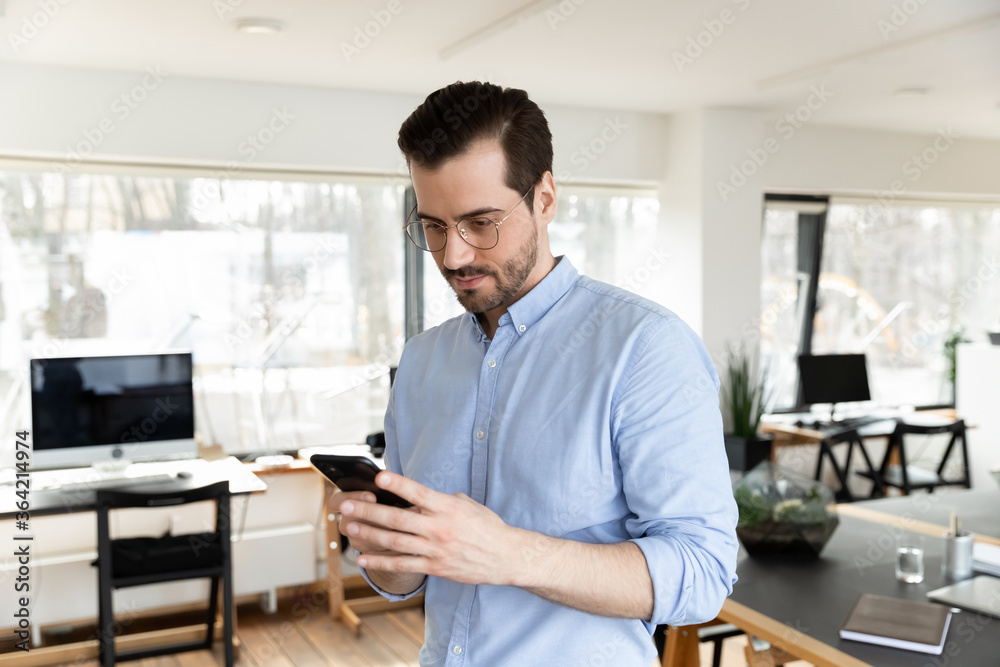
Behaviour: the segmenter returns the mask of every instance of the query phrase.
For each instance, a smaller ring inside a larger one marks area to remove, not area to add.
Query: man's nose
[[[475,250],[464,239],[460,231],[460,226],[450,228],[447,232],[448,236],[445,248],[444,264],[447,269],[456,270],[461,267],[472,263],[475,255]]]

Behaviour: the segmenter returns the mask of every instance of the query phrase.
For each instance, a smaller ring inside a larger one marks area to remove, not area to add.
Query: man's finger
[[[362,503],[347,501],[341,505],[341,512],[345,517],[365,523],[382,527],[390,530],[415,534],[424,534],[428,527],[428,517],[409,510],[375,503]]]
[[[348,534],[351,540],[360,540],[371,552],[373,544],[377,551],[395,552],[397,554],[427,556],[429,546],[426,539],[417,535],[384,529],[367,524],[351,523]]]
[[[426,574],[430,564],[429,559],[419,556],[411,556],[405,555],[395,556],[376,554],[361,554],[357,560],[358,566],[370,569],[398,572],[409,572]]]
[[[448,497],[444,494],[439,493],[415,481],[398,474],[382,471],[375,478],[376,484],[380,487],[390,491],[418,507],[434,511],[440,508],[442,500]]]
[[[343,502],[354,499],[372,503],[376,502],[376,498],[374,494],[370,492],[340,492],[339,491],[330,495],[327,500],[327,507],[330,512],[339,512]]]

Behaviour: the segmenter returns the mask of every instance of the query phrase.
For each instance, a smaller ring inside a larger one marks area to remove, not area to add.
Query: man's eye
[[[444,225],[433,223],[425,222],[423,225],[425,234],[432,234],[445,235],[447,229]]]
[[[472,219],[468,220],[469,226],[475,229],[483,229],[496,225],[492,220],[485,218],[480,219]]]

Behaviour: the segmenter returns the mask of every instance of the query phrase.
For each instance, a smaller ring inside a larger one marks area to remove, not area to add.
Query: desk
[[[928,494],[918,494],[838,505],[838,513],[885,525],[899,526],[911,531],[918,532],[939,538],[950,523],[950,514],[953,510],[962,521],[962,527],[974,533],[976,541],[1000,546],[1000,488],[995,485],[988,488]]]
[[[925,593],[947,584],[940,570],[944,544],[941,537],[950,507],[970,510],[979,503],[1000,502],[1000,491],[991,490],[932,494],[943,499],[921,514],[914,512],[931,530],[924,557],[925,580],[919,584],[905,584],[894,579],[896,525],[914,531],[921,525],[902,523],[918,495],[901,498],[889,498],[838,506],[841,522],[818,560],[749,557],[741,547],[737,570],[739,581],[717,617],[719,621],[730,623],[820,667],[921,667],[946,664],[956,667],[995,666],[1000,650],[1000,621],[968,612],[955,612],[942,657],[841,640],[837,631],[860,593],[866,592],[914,600],[925,600]],[[983,531],[1000,529],[1000,518],[984,506],[981,513],[969,512],[969,518]],[[697,643],[697,634],[689,631],[686,637],[675,642]],[[692,655],[690,646],[674,650],[679,655]],[[866,519],[854,515],[857,509],[863,510]],[[882,518],[885,523],[867,519]],[[940,526],[933,523],[943,517]]]
[[[187,470],[192,477],[136,488],[151,491],[161,489],[190,488],[228,479],[232,494],[239,495],[264,492],[267,486],[237,459],[231,458],[210,462],[201,460],[164,462],[158,465],[166,471]],[[52,490],[31,490],[29,497],[31,517],[90,512],[96,510],[96,490],[81,488],[68,493]],[[47,647],[32,647],[29,652],[14,651],[0,654],[0,665],[35,665],[74,661],[79,657],[96,658],[98,651],[97,639],[68,645]],[[124,637],[117,643],[124,651],[157,644],[196,640],[204,635],[204,625],[195,625],[146,634],[133,634]],[[13,520],[18,510],[15,505],[14,487],[3,484],[0,488],[0,519],[6,524],[4,533],[14,533]],[[59,471],[59,475],[73,476],[73,471]],[[234,609],[234,641],[236,627]],[[33,473],[39,475],[48,473]]]
[[[771,460],[777,464],[779,449],[786,446],[811,445],[818,445],[829,435],[823,431],[796,426],[791,421],[771,420],[761,422],[760,431],[774,436],[771,455]],[[895,428],[896,420],[911,416],[921,424],[923,417],[938,418],[951,421],[958,418],[955,409],[940,409],[915,412],[901,413],[895,416],[890,416],[886,412],[886,419],[860,426],[856,430],[861,439],[883,438],[887,441]],[[843,470],[830,451],[829,455],[834,473],[842,485],[850,479],[851,470]],[[818,471],[822,454],[821,452],[812,463]],[[899,465],[898,457],[894,456],[888,463]],[[854,498],[850,490],[845,488],[849,500]],[[975,427],[967,423],[966,428],[971,429]]]

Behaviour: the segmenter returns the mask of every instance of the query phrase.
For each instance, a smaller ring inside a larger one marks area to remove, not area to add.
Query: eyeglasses
[[[427,221],[416,218],[416,206],[411,210],[404,228],[406,234],[412,243],[422,250],[433,252],[441,251],[447,243],[448,229],[456,227],[461,238],[472,247],[482,250],[493,249],[499,242],[499,227],[525,199],[534,188],[527,191],[504,217],[498,221],[485,217],[475,217],[460,221],[454,225],[445,225],[436,221]]]

